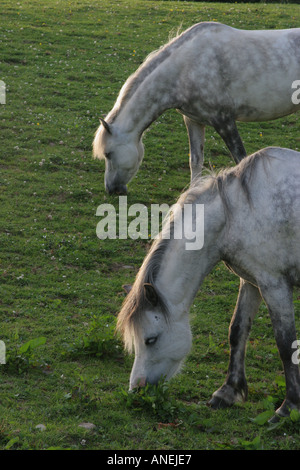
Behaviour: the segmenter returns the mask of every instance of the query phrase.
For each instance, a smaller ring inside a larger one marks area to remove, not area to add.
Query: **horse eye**
[[[156,340],[157,342],[157,337],[149,337],[151,338],[147,338],[145,341],[145,345],[149,346],[155,344]]]
[[[104,155],[106,159],[110,160],[111,156],[111,153],[105,153]]]

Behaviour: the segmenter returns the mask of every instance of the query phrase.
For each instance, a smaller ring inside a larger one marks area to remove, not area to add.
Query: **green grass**
[[[251,333],[247,354],[248,402],[228,410],[213,411],[205,405],[211,394],[223,383],[228,361],[227,331],[237,295],[239,281],[220,264],[205,281],[190,310],[194,339],[193,348],[182,372],[167,385],[130,395],[127,390],[133,358],[124,353],[121,345],[113,335],[114,321],[124,298],[122,285],[133,281],[147,250],[148,242],[141,240],[99,240],[96,235],[96,208],[105,201],[117,205],[118,198],[105,195],[103,184],[104,164],[91,158],[91,146],[98,119],[110,110],[124,81],[139,65],[146,55],[167,41],[170,33],[200,21],[214,20],[243,28],[287,28],[299,26],[299,6],[291,5],[188,3],[129,0],[18,2],[3,0],[1,8],[1,77],[7,85],[6,104],[0,106],[1,152],[0,159],[0,247],[0,339],[6,343],[8,362],[0,367],[0,449],[6,449],[189,449],[299,449],[299,421],[289,419],[271,431],[266,423],[260,424],[254,418],[280,403],[284,395],[283,374],[266,308],[262,306]],[[140,170],[129,187],[128,204],[173,203],[189,182],[188,141],[182,118],[174,111],[168,111],[154,123],[144,137],[146,155]],[[290,117],[267,123],[240,124],[239,128],[249,154],[269,144],[299,149],[299,117]],[[233,165],[224,144],[212,129],[206,129],[206,164],[220,168]],[[299,327],[300,296],[298,289],[295,294],[298,331]],[[85,421],[96,426],[89,431],[79,425]],[[47,428],[43,431],[37,427],[40,423]]]

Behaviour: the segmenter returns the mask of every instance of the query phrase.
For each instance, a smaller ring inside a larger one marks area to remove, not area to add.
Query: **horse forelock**
[[[101,160],[105,158],[105,143],[107,131],[105,129],[102,125],[100,125],[95,134],[92,146],[93,148],[93,158],[97,158]]]

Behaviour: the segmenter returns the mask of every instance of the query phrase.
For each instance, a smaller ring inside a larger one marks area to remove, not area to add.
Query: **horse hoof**
[[[209,406],[214,409],[222,409],[230,407],[231,405],[229,404],[223,399],[219,397],[215,396],[214,395],[208,403],[208,407]]]

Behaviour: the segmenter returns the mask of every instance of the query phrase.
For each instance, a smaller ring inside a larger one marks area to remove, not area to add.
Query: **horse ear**
[[[104,127],[109,134],[111,134],[112,133],[109,125],[104,119],[100,118],[99,117],[100,122]]]
[[[132,287],[132,286],[133,285],[124,285],[122,286],[124,290],[128,295],[130,291],[131,291]]]
[[[158,296],[156,291],[153,285],[149,283],[145,283],[144,285],[144,289],[146,298],[152,306],[156,306],[158,303]]]

